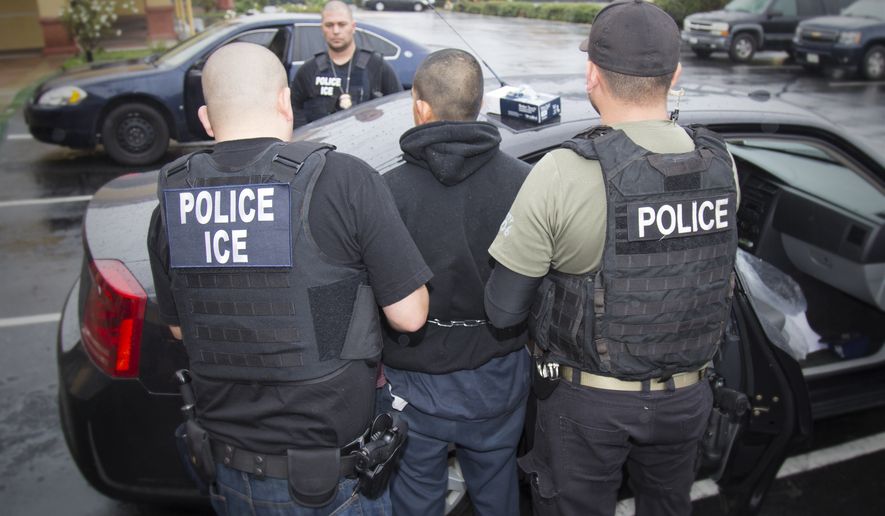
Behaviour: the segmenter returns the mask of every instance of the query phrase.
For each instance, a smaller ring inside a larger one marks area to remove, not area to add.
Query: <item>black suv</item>
[[[732,0],[722,10],[692,14],[685,18],[682,37],[699,57],[708,57],[713,51],[727,51],[733,62],[749,62],[757,50],[783,50],[792,53],[791,43],[796,27],[800,21],[812,17],[838,13],[840,9],[848,5],[852,0]]]
[[[808,69],[832,68],[846,68],[856,70],[864,77],[871,80],[882,80],[885,76],[885,0],[859,0],[842,11],[841,16],[829,16],[813,18],[800,23],[796,30],[793,42],[796,60]]]

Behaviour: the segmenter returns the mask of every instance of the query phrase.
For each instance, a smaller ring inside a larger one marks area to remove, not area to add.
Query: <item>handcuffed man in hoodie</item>
[[[398,473],[390,482],[394,515],[436,515],[443,514],[447,484],[447,455],[449,443],[454,444],[471,499],[478,515],[513,515],[519,513],[516,458],[516,447],[522,430],[530,376],[525,327],[497,330],[487,323],[483,305],[483,289],[491,271],[487,250],[529,170],[529,166],[499,150],[500,134],[493,124],[477,121],[483,94],[482,70],[474,57],[462,50],[447,49],[434,52],[420,66],[413,81],[413,113],[416,126],[403,134],[400,141],[406,163],[384,175],[405,223],[435,277],[429,285],[430,307],[427,324],[416,334],[400,334],[388,329],[382,358],[389,383],[384,392],[385,401],[401,412],[409,424],[409,435]]]

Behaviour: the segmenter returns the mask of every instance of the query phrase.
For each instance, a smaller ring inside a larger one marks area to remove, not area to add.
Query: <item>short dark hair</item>
[[[413,88],[416,94],[416,98],[429,103],[437,119],[447,121],[466,121],[475,120],[480,111],[483,94],[483,79],[481,67],[475,58],[467,52],[456,49],[443,49],[430,54],[420,65],[413,79]]]
[[[658,102],[662,100],[666,101],[672,80],[675,72],[663,75],[651,77],[645,77],[622,74],[599,67],[600,72],[614,97],[634,104],[646,105]]]

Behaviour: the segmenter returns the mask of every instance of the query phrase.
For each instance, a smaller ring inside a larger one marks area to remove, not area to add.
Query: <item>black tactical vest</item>
[[[221,170],[208,153],[194,153],[169,164],[160,172],[159,191],[163,219],[169,238],[172,289],[192,370],[201,375],[227,381],[256,382],[290,382],[319,379],[354,360],[378,360],[382,348],[377,306],[365,272],[327,263],[309,233],[308,218],[311,196],[331,146],[306,142],[275,144],[249,165],[237,170]]]
[[[606,184],[607,210],[606,236],[601,268],[586,275],[571,275],[552,270],[544,279],[529,322],[538,345],[547,352],[549,360],[595,373],[631,381],[658,378],[703,367],[715,354],[729,314],[733,282],[733,268],[737,244],[736,193],[731,158],[721,137],[710,131],[697,126],[686,130],[696,144],[695,151],[677,154],[655,154],[633,143],[623,131],[603,128],[563,144],[586,159],[599,160]]]
[[[363,49],[357,49],[352,58],[352,66],[351,75],[349,81],[343,72],[337,72],[337,79],[341,81],[340,86],[328,87],[328,93],[324,93],[324,87],[318,83],[318,78],[324,77],[329,78],[336,74],[333,70],[334,65],[326,51],[319,53],[315,55],[317,77],[311,78],[315,82],[310,86],[312,94],[304,103],[304,109],[307,121],[310,122],[339,111],[343,108],[339,104],[340,97],[346,87],[353,106],[383,96],[381,89],[381,68],[383,64],[383,56],[377,52],[373,52]]]

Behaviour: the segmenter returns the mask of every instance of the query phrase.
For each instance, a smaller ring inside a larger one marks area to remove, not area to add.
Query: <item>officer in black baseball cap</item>
[[[731,158],[721,137],[703,128],[682,128],[668,118],[667,95],[679,75],[680,32],[672,18],[655,5],[639,0],[612,3],[599,12],[581,49],[587,52],[587,93],[603,124],[575,137],[541,159],[530,172],[489,251],[497,264],[486,286],[486,313],[494,326],[509,327],[527,317],[535,344],[537,413],[533,449],[519,460],[520,467],[530,476],[535,515],[614,515],[625,465],[639,516],[691,514],[690,493],[698,447],[712,407],[712,393],[704,372],[719,347],[730,307],[732,272],[737,240],[735,225],[737,190]]]

